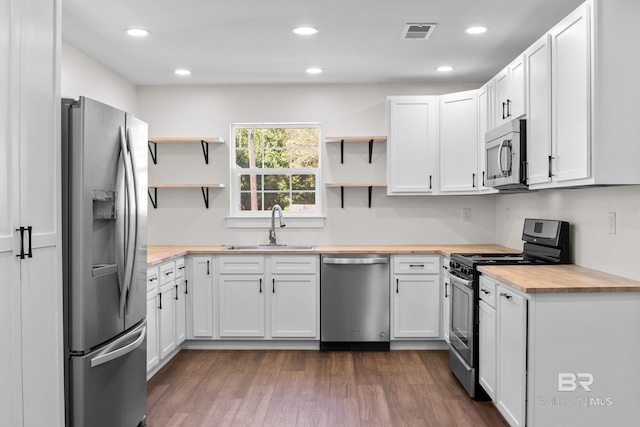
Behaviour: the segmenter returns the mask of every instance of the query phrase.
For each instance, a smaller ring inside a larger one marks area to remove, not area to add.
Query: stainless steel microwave
[[[501,191],[528,190],[526,172],[526,120],[516,119],[502,125],[486,133],[485,137],[487,186],[495,188]]]

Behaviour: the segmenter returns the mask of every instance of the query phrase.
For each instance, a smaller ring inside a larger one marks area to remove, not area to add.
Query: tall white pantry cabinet
[[[0,0],[0,278],[0,343],[0,426],[64,426],[64,417],[62,299],[60,145],[60,0]]]

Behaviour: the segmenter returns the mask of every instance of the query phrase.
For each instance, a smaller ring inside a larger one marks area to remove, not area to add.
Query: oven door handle
[[[470,280],[466,280],[452,274],[450,274],[451,283],[452,285],[457,284],[462,285],[466,287],[471,289],[472,287],[472,283],[474,283]]]

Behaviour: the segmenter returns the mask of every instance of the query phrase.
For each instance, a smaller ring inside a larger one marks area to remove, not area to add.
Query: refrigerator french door
[[[75,427],[86,426],[98,427],[105,426],[134,427],[145,424],[146,404],[146,251],[147,125],[130,114],[88,98],[81,97],[77,100],[63,99],[62,104],[63,215],[63,256],[66,366],[65,373],[65,394],[67,425]]]

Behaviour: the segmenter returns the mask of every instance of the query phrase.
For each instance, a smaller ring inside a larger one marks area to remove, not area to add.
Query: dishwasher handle
[[[388,259],[383,257],[377,257],[375,258],[324,258],[323,261],[324,264],[329,264],[352,265],[361,265],[384,264],[388,264]]]

